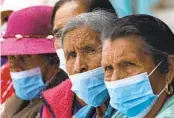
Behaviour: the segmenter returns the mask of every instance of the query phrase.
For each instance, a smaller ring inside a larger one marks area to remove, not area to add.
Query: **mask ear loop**
[[[167,89],[167,93],[168,95],[172,95],[174,91],[172,85],[168,83],[167,83],[164,88],[158,95],[159,96],[163,93],[165,89]],[[163,61],[164,60],[160,61],[160,62],[151,72],[148,76],[149,76],[160,66]]]
[[[164,92],[168,85],[166,85],[158,95],[159,96]]]
[[[43,64],[41,70],[43,69],[43,68],[51,59],[58,58],[57,56],[53,57],[49,57],[47,61]],[[51,77],[52,78],[44,83],[48,85],[49,85],[49,83],[53,80],[57,73],[56,73]]]
[[[44,67],[50,60],[49,59],[41,66],[41,71]]]
[[[43,65],[42,64],[41,71],[44,67],[51,59],[58,58],[57,56],[53,57],[49,57],[48,60],[47,59]]]
[[[167,83],[160,93],[157,95],[160,96],[164,91],[165,90],[167,89],[167,93],[168,95],[172,95],[174,91],[173,92],[173,88],[172,85]]]
[[[148,76],[148,77],[160,66],[163,61],[164,60],[160,61],[156,67],[152,70]]]
[[[152,70],[148,76],[149,78],[150,74],[151,76],[153,72],[160,66],[163,61],[164,60],[160,61],[156,67]],[[165,85],[164,89],[157,95],[159,96],[163,93],[166,87]]]

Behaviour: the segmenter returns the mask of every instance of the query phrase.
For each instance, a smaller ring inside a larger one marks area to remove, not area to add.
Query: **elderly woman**
[[[65,54],[66,64],[66,69],[70,77],[72,85],[71,90],[75,93],[74,98],[74,102],[73,104],[71,99],[71,102],[70,107],[72,107],[69,116],[71,118],[73,114],[76,117],[87,117],[91,116],[102,117],[104,116],[107,109],[108,102],[107,101],[109,96],[106,88],[104,82],[104,72],[102,68],[101,67],[101,44],[100,35],[105,26],[110,26],[117,17],[114,15],[108,12],[104,11],[95,11],[97,12],[85,13],[74,18],[69,21],[65,26],[62,31],[62,37],[61,35],[62,42],[62,46]],[[87,105],[90,105],[83,108],[82,107],[78,100],[80,99],[83,100]],[[75,105],[79,105],[77,106],[81,108],[79,112],[75,115],[77,108],[75,108]],[[56,100],[58,105],[59,103],[61,98],[53,98],[51,99]],[[56,111],[54,112],[58,115],[55,115],[56,117],[61,116]],[[55,109],[54,104],[49,106],[53,109]],[[55,92],[53,96],[59,96],[56,94],[60,94]],[[55,101],[53,102],[56,103]],[[110,114],[112,113],[111,111]],[[95,115],[93,114],[96,113]]]
[[[53,34],[56,34],[56,37],[59,39],[55,41],[55,46],[57,50],[56,51],[59,56],[60,54],[60,67],[65,70],[65,61],[64,54],[62,49],[60,49],[61,45],[60,44],[60,38],[61,30],[65,25],[69,19],[73,17],[83,13],[90,12],[94,9],[100,8],[101,9],[105,9],[115,13],[114,9],[111,4],[108,0],[59,0],[54,7],[51,20],[51,23],[53,27]]]
[[[7,56],[10,67],[10,72],[13,84],[15,90],[15,94],[6,101],[5,105],[5,109],[3,113],[3,118],[32,118],[39,117],[39,112],[43,103],[40,97],[40,94],[43,90],[51,88],[57,85],[67,78],[68,78],[67,74],[59,68],[59,60],[57,57],[56,52],[54,48],[54,43],[53,36],[50,36],[51,32],[51,26],[49,25],[52,9],[52,7],[44,6],[34,6],[32,7],[26,8],[12,13],[9,19],[8,24],[7,30],[3,40],[1,41],[2,51],[2,56]]]
[[[174,54],[174,35],[166,24],[160,20],[154,17],[146,15],[131,15],[117,20],[114,28],[107,29],[103,34],[102,64],[105,71],[105,81],[110,97],[110,102],[111,106],[118,110],[112,118],[123,118],[127,117],[142,118],[174,118],[174,112],[173,110],[174,106],[174,97],[173,93],[174,81],[174,59],[172,55]]]

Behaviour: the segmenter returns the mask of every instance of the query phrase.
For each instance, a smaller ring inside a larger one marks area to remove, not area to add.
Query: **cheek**
[[[8,57],[7,63],[8,62],[10,67],[12,67],[16,65],[18,64],[16,63],[19,63],[18,59],[13,59],[13,57]]]
[[[28,69],[31,68],[41,67],[40,68],[40,69],[44,69],[47,68],[50,63],[50,60],[46,59],[45,59],[41,56],[40,55],[36,57],[31,57],[33,58],[27,61],[28,64],[25,65],[28,65]]]
[[[10,71],[13,72],[19,72],[24,70],[24,68],[22,67],[24,67],[22,62],[20,61],[19,60],[19,59],[14,60],[12,59],[8,59],[9,67]]]
[[[34,68],[39,66],[40,68],[45,68],[46,65],[44,67],[42,67],[44,65],[44,62],[42,60],[36,59],[35,61],[30,62],[30,64],[28,64],[30,67]],[[46,63],[46,62],[45,63]]]
[[[10,60],[7,61],[11,69],[15,64],[15,62]]]
[[[132,67],[130,68],[126,68],[125,71],[128,76],[134,76],[142,72],[144,72],[144,68]]]
[[[67,71],[70,75],[73,74],[73,70],[75,65],[75,60],[69,60],[67,61],[66,62],[66,69]]]
[[[9,61],[8,59],[9,67],[11,72],[16,72],[21,71],[16,68],[20,68],[18,67],[20,66],[13,61]],[[18,65],[18,66],[17,67],[17,65]]]
[[[164,87],[165,87],[166,83],[165,79],[165,75],[157,73],[152,74],[150,77],[149,77],[152,88],[155,94],[159,94]]]

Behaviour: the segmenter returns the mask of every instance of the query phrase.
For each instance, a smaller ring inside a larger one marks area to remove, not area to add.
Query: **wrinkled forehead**
[[[113,39],[109,38],[107,38],[103,40],[103,46],[104,44],[103,49],[103,50],[107,50],[109,48],[113,50],[117,48],[120,49],[125,48],[129,50],[141,50],[143,47],[145,43],[142,39],[141,41],[141,37],[135,35],[132,35],[128,36],[121,36]]]
[[[86,26],[82,26],[78,27],[72,30],[67,32],[64,37],[64,43],[75,44],[82,45],[91,44],[95,44],[96,42],[96,41],[101,43],[101,41],[99,39],[99,34],[90,27]]]
[[[140,59],[141,57],[145,57],[142,55],[146,55],[146,54],[143,47],[142,41],[139,40],[134,37],[121,37],[114,40],[108,39],[104,41],[103,40],[103,45],[102,54],[104,58],[113,58],[115,60],[123,58],[135,58]]]

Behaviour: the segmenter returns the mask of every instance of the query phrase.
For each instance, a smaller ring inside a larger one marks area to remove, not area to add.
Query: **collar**
[[[68,78],[68,77],[67,73],[62,70],[61,70],[57,73],[56,74],[48,85],[47,89],[53,88],[54,87],[58,85],[62,82]]]

